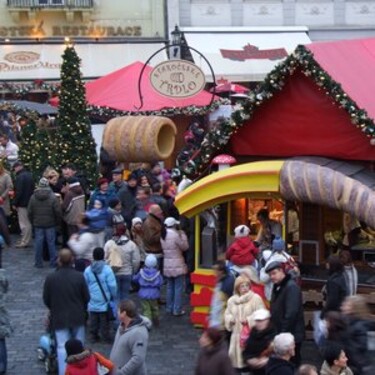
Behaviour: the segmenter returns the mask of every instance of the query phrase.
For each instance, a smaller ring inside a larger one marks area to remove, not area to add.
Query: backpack
[[[121,251],[117,244],[113,241],[113,242],[110,246],[108,251],[108,255],[107,262],[114,272],[116,272],[123,267],[122,259],[121,255]]]

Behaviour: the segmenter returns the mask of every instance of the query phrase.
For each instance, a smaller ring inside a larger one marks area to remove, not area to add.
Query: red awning
[[[330,42],[319,42],[304,46],[313,53],[315,61],[337,82],[340,83],[347,95],[356,102],[359,108],[365,109],[370,117],[375,121],[375,102],[374,98],[375,88],[375,76],[374,72],[375,64],[375,38],[370,39],[350,40],[346,40]]]
[[[89,83],[86,84],[86,97],[88,104],[103,107],[109,107],[117,110],[134,112],[141,111],[157,111],[168,108],[181,108],[191,106],[206,106],[210,104],[212,96],[209,92],[203,91],[195,96],[188,98],[176,99],[163,96],[156,92],[152,87],[149,78],[152,67],[146,66],[143,74],[141,83],[143,100],[143,107],[138,110],[141,104],[139,97],[138,86],[139,77],[144,64],[140,62],[136,62],[132,64]]]
[[[351,123],[349,115],[344,109],[340,108],[309,78],[299,72],[295,72],[287,81],[282,91],[278,92],[255,111],[252,119],[247,121],[241,129],[231,137],[230,145],[235,156],[241,155],[271,157],[286,157],[307,155],[318,156],[350,160],[375,160],[375,147],[370,145],[370,140],[358,129]]]

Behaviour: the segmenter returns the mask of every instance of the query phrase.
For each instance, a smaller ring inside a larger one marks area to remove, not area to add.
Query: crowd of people
[[[51,269],[57,269],[46,278],[42,297],[50,313],[50,327],[56,339],[59,374],[65,374],[67,370],[67,343],[71,338],[84,344],[86,325],[89,342],[114,343],[111,358],[116,369],[122,374],[144,374],[144,363],[149,329],[152,323],[156,328],[159,323],[159,306],[165,303],[167,312],[176,317],[186,314],[182,304],[186,275],[188,271],[184,256],[189,247],[188,236],[180,228],[179,215],[173,204],[175,185],[166,171],[162,170],[159,164],[149,165],[145,164],[132,172],[124,181],[123,170],[117,167],[111,171],[111,182],[105,178],[98,179],[96,189],[89,191],[86,178],[71,164],[62,165],[60,172],[48,167],[35,185],[32,173],[18,160],[11,165],[15,175],[14,182],[6,169],[2,170],[4,186],[1,217],[5,223],[3,236],[12,245],[6,224],[12,209],[16,210],[21,234],[15,247],[22,248],[34,247],[34,267],[39,268],[45,267],[47,260]],[[130,290],[137,291],[142,307],[142,319],[129,298]],[[161,301],[161,289],[165,282],[167,286],[166,301]],[[113,323],[119,327],[117,335],[113,338]],[[126,357],[130,339],[134,344]],[[127,333],[134,324],[133,338]],[[139,337],[141,330],[144,337],[142,342]],[[8,193],[14,189],[14,196]],[[90,356],[90,362],[97,357]]]
[[[15,247],[26,248],[33,243],[36,268],[45,267],[47,260],[54,271],[47,276],[43,290],[43,300],[50,313],[50,325],[57,341],[58,374],[96,374],[92,368],[102,367],[102,374],[146,374],[146,356],[150,329],[160,325],[160,309],[164,304],[166,313],[176,317],[184,316],[183,296],[189,271],[188,253],[193,251],[189,229],[190,222],[179,216],[173,200],[177,189],[170,176],[158,163],[142,165],[127,175],[118,166],[111,170],[109,178],[99,178],[94,190],[90,191],[87,180],[73,164],[64,164],[59,171],[48,167],[35,186],[32,173],[18,160],[11,164],[16,176],[13,182],[5,169],[0,167],[0,230],[7,244],[11,241],[5,225],[12,205],[17,211],[21,236]],[[298,264],[288,252],[278,223],[271,221],[266,208],[257,212],[261,229],[253,242],[248,226],[242,224],[234,229],[234,241],[213,267],[216,278],[207,325],[199,341],[201,348],[195,374],[252,374],[257,375],[318,374],[313,366],[301,363],[301,348],[305,335],[304,312]],[[324,289],[325,304],[319,317],[319,331],[316,339],[324,360],[320,374],[369,374],[372,369],[367,346],[367,331],[374,329],[366,304],[361,296],[356,295],[358,276],[348,251],[328,259],[329,278]],[[6,371],[5,338],[12,332],[4,306],[4,329],[0,331],[0,363]],[[109,360],[83,346],[86,338],[91,344],[99,341],[113,345]],[[141,312],[129,296],[132,291],[137,293],[141,308]],[[2,285],[0,280],[0,292],[6,293],[6,279]],[[162,301],[162,288],[166,283],[166,301]],[[14,189],[15,193],[11,200],[9,192]]]
[[[213,293],[209,321],[209,335],[214,342],[201,355],[203,359],[199,363],[202,369],[206,369],[210,362],[217,373],[229,374],[238,373],[250,373],[255,375],[318,374],[317,369],[310,365],[301,365],[301,346],[305,336],[305,326],[303,300],[300,285],[300,274],[298,265],[288,253],[284,241],[272,232],[272,228],[267,223],[268,217],[262,212],[273,239],[272,244],[262,251],[249,237],[250,229],[243,224],[234,229],[235,238],[225,255],[227,260],[218,260],[214,266],[217,283]],[[375,331],[375,325],[364,296],[357,294],[358,274],[348,250],[342,250],[339,254],[330,256],[327,261],[328,279],[323,289],[324,305],[314,325],[315,333],[314,338],[324,359],[320,374],[372,374],[374,370],[369,350],[368,331]],[[224,356],[219,349],[223,344],[217,338],[217,334],[228,342],[227,359],[233,367],[224,372],[219,372],[219,367],[226,367],[220,362]]]

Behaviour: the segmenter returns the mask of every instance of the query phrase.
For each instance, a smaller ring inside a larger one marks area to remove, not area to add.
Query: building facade
[[[49,82],[58,82],[60,78],[61,56],[67,43],[73,43],[81,60],[81,68],[84,79],[88,80],[100,77],[137,61],[145,62],[156,51],[163,47],[168,36],[166,24],[166,0],[32,0],[0,0],[0,93],[15,94],[44,90],[49,87]],[[166,59],[166,53],[157,56],[151,63],[155,63]]]
[[[263,1],[259,0],[168,0],[169,26],[172,27],[176,24],[182,27],[231,27],[278,26],[308,26],[311,40],[323,40],[346,39],[375,36],[375,0],[267,0]]]

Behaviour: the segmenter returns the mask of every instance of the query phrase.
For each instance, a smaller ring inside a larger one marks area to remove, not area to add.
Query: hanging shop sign
[[[220,49],[222,57],[234,61],[242,61],[254,59],[260,59],[277,60],[282,59],[288,56],[288,54],[285,48],[267,49],[262,50],[255,46],[248,43],[242,50],[232,50]]]
[[[151,86],[160,94],[168,97],[181,98],[193,97],[203,90],[206,82],[204,73],[197,65],[185,60],[170,60],[161,63],[154,67],[150,75]]]

